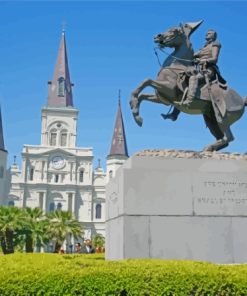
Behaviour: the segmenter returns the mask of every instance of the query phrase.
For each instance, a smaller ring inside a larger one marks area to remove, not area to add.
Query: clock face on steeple
[[[52,159],[52,167],[55,169],[60,169],[64,167],[65,163],[65,161],[63,157],[59,156],[54,156]]]

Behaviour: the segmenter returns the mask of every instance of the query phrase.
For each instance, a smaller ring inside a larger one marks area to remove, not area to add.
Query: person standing
[[[79,253],[78,254],[82,253],[82,248],[80,243],[79,242],[75,244],[75,253]]]
[[[95,249],[93,248],[92,243],[90,239],[86,239],[84,243],[84,245],[81,249],[81,253],[86,254],[91,254],[95,253]]]

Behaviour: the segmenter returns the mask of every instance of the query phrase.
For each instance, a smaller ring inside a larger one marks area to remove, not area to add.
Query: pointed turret
[[[118,109],[116,118],[114,130],[112,140],[110,152],[109,156],[120,155],[128,157],[127,143],[126,140],[125,132],[122,114],[120,99],[119,100],[118,105]]]
[[[53,78],[53,80],[48,82],[49,86],[48,99],[48,107],[62,107],[73,106],[72,89],[73,84],[71,83],[70,78],[68,62],[66,46],[65,33],[63,30],[61,39],[56,63]]]
[[[0,150],[5,151],[4,140],[3,131],[2,122],[1,109],[1,105],[0,107]]]
[[[110,153],[107,157],[107,177],[106,182],[108,182],[111,178],[115,176],[117,169],[124,164],[124,163],[128,158],[128,153],[127,144],[122,113],[120,101],[120,90],[119,92],[119,98],[117,114],[112,139]]]

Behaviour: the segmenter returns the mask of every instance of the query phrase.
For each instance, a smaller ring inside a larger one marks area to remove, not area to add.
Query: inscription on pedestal
[[[247,216],[247,182],[242,180],[244,175],[238,176],[234,179],[230,179],[229,176],[225,176],[225,179],[220,179],[216,174],[212,174],[214,175],[208,176],[208,175],[197,177],[194,183],[193,189],[193,197],[195,213],[198,215],[232,215],[236,215]]]

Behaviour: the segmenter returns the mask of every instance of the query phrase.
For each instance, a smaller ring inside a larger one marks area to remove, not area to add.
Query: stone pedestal
[[[133,258],[187,259],[208,261],[218,263],[247,263],[247,155],[220,153],[199,153],[193,152],[160,150],[162,151],[145,151],[131,157],[117,172],[116,177],[107,184],[106,245],[106,258],[111,260]]]

